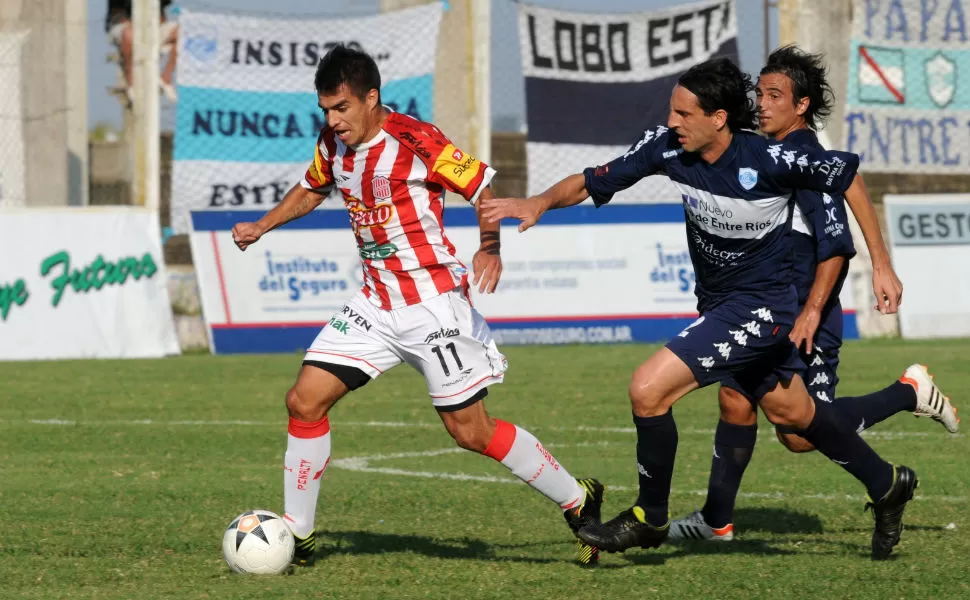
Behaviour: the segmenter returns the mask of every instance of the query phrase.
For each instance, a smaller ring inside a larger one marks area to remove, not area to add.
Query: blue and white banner
[[[521,4],[519,10],[520,49],[526,88],[528,194],[538,194],[564,177],[591,166],[603,164],[627,151],[647,128],[667,123],[670,94],[680,75],[694,65],[719,55],[738,60],[735,2],[731,0],[711,0],[664,9],[624,14],[576,13]],[[616,195],[614,202],[669,202],[681,204],[680,195],[665,176],[653,176]]]
[[[241,16],[183,10],[180,17],[181,43],[177,74],[179,98],[175,128],[171,223],[176,234],[188,232],[190,210],[265,210],[271,208],[293,184],[299,181],[313,156],[313,148],[324,118],[318,107],[313,80],[317,63],[335,43],[363,49],[374,57],[382,73],[382,101],[394,109],[427,121],[432,120],[433,76],[442,4],[435,3],[411,9],[356,19],[283,19]]]
[[[496,293],[485,296],[472,289],[474,306],[485,316],[499,345],[534,344],[661,342],[674,336],[697,318],[693,268],[689,254],[682,206],[666,204],[626,204],[599,210],[587,205],[545,214],[541,226],[519,236],[513,227],[503,228],[503,274]],[[256,212],[193,212],[190,241],[213,352],[220,353],[259,352],[289,352],[307,348],[324,325],[361,286],[361,267],[346,211],[323,208],[268,234],[244,253],[235,248],[230,231],[235,222],[256,219]],[[458,257],[469,267],[479,243],[479,231],[474,208],[448,206],[443,216],[448,236],[458,249]],[[846,338],[858,337],[849,290],[843,292]]]
[[[850,52],[843,147],[860,155],[862,170],[874,172],[953,173],[966,174],[970,169],[970,40],[970,0],[856,0]]]

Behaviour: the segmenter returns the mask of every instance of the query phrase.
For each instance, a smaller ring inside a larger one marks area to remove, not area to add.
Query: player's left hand
[[[892,265],[873,265],[873,290],[877,301],[876,310],[883,314],[895,314],[898,310],[902,300],[903,286],[892,267]]]
[[[478,286],[479,292],[489,294],[494,292],[499,282],[502,272],[502,263],[498,247],[498,243],[494,241],[493,245],[484,246],[475,253],[472,263],[474,275],[473,284]]]
[[[538,201],[534,196],[529,198],[484,198],[480,201],[482,205],[481,211],[487,222],[494,223],[504,218],[514,218],[521,221],[517,231],[523,232],[536,224],[543,213]]]
[[[815,335],[820,323],[821,314],[815,310],[806,308],[799,314],[789,335],[790,340],[801,350],[803,346],[805,354],[810,354],[812,350]]]

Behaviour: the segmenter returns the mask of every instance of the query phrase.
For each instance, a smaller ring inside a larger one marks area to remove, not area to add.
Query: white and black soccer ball
[[[242,573],[263,574],[279,574],[286,570],[293,559],[295,543],[293,534],[280,516],[268,510],[252,510],[243,513],[234,519],[225,531],[222,544],[224,558],[233,571]]]

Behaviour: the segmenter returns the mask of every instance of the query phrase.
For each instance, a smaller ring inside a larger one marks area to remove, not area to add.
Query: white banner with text
[[[970,271],[967,267],[970,262],[970,194],[889,195],[884,197],[893,265],[905,288],[904,298],[899,311],[900,333],[905,338],[970,337]]]
[[[0,263],[0,360],[87,358],[148,358],[180,353],[167,289],[157,216],[146,210],[124,207],[76,209],[22,209],[0,210],[0,254],[6,258]]]
[[[513,226],[502,228],[503,276],[496,294],[482,295],[473,289],[472,301],[487,320],[499,344],[534,344],[660,342],[674,336],[696,318],[694,275],[687,246],[682,206],[669,204],[616,205],[604,210],[582,207],[545,214],[541,226],[519,235]],[[231,229],[236,222],[256,220],[260,212],[192,212],[191,245],[214,353],[258,352],[290,352],[306,348],[325,324],[361,285],[361,266],[345,210],[320,209],[269,234],[243,253],[232,242]],[[444,216],[448,238],[457,246],[459,258],[471,269],[473,252],[478,248],[479,232],[473,207],[448,207]],[[846,311],[846,338],[857,337],[853,313]]]

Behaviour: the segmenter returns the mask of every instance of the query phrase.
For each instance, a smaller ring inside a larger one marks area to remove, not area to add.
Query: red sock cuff
[[[512,446],[515,440],[516,434],[516,428],[513,424],[497,419],[496,420],[496,428],[492,438],[483,453],[483,454],[500,462],[506,457]]]
[[[300,421],[290,417],[288,425],[288,433],[296,438],[305,439],[310,439],[320,437],[327,435],[330,431],[329,419],[326,416],[320,420],[312,422]]]

